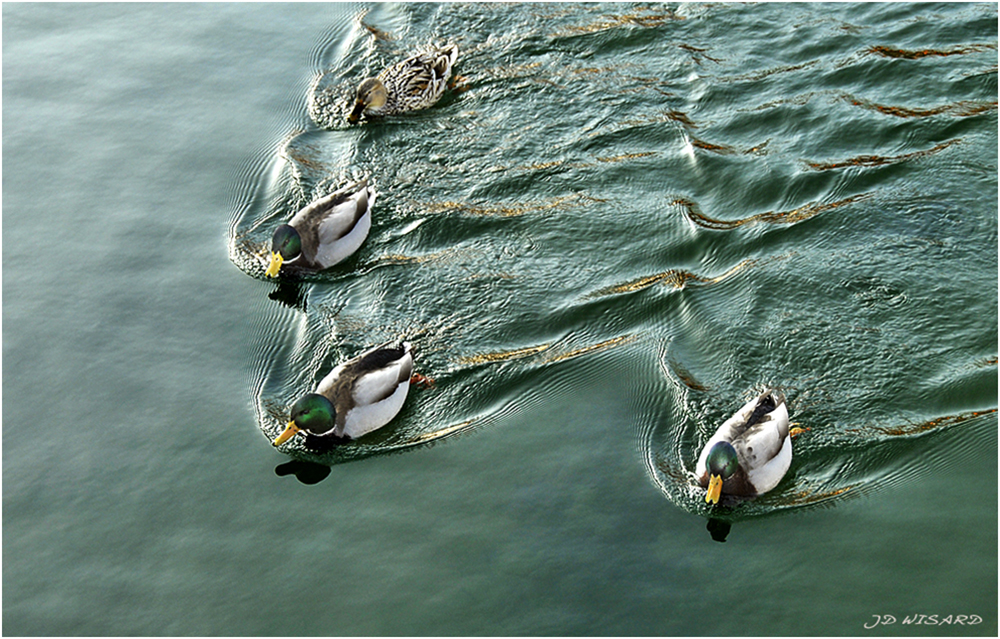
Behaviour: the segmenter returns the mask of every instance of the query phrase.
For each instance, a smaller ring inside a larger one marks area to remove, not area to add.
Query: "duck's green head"
[[[274,232],[272,239],[272,246],[270,263],[265,273],[266,277],[276,277],[282,264],[286,261],[291,261],[301,255],[301,238],[296,229],[289,225],[285,224],[277,227]]]
[[[366,78],[359,86],[357,90],[355,103],[351,113],[347,116],[348,122],[355,123],[366,109],[378,110],[385,106],[388,97],[386,89],[382,82],[376,78]]]
[[[709,452],[706,461],[707,468],[710,475],[710,480],[705,502],[717,504],[720,498],[723,482],[737,472],[739,463],[735,448],[729,442],[721,441],[713,445]]]
[[[285,429],[273,442],[274,447],[280,445],[301,431],[312,434],[324,434],[333,429],[336,415],[336,411],[333,405],[326,397],[314,393],[310,393],[303,396],[294,403],[290,412],[290,420]]]

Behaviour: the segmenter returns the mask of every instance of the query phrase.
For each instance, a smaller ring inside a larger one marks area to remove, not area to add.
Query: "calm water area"
[[[996,3],[762,4],[3,4],[3,361],[3,632],[7,635],[978,635],[997,635],[998,15]],[[407,338],[431,387],[415,387],[390,426],[328,453],[270,446],[292,402],[340,361],[375,343]],[[789,474],[766,496],[708,508],[693,473],[699,451],[718,425],[765,385],[783,390],[798,434]],[[278,284],[263,277],[270,234],[299,208],[358,175],[371,177],[379,193],[370,234],[357,254],[326,272]],[[457,84],[432,109],[352,126],[343,119],[355,84],[430,42],[458,43]]]

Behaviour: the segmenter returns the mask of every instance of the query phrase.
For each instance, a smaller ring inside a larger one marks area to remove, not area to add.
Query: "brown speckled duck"
[[[354,106],[347,118],[350,123],[357,122],[361,116],[384,116],[426,108],[436,103],[444,92],[458,56],[458,47],[454,43],[441,46],[433,46],[385,69],[375,77],[363,80],[358,87]]]

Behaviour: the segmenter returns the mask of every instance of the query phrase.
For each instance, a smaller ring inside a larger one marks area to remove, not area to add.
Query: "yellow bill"
[[[713,474],[710,478],[710,482],[706,494],[706,503],[710,503],[717,504],[720,498],[723,481],[721,476]]]
[[[265,277],[276,277],[283,262],[283,256],[278,252],[272,252],[269,265],[265,273]]]
[[[295,423],[290,421],[285,429],[273,442],[273,446],[278,446],[284,443],[301,430],[294,424]]]

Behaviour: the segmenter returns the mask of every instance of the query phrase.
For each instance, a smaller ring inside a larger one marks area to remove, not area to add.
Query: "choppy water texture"
[[[997,9],[995,4],[808,4],[427,4],[205,9],[213,35],[235,22],[298,41],[287,85],[227,83],[278,101],[262,122],[236,120],[231,131],[254,130],[253,145],[222,169],[205,164],[229,206],[179,211],[178,219],[225,232],[225,243],[153,233],[146,244],[164,266],[216,251],[232,263],[206,266],[167,314],[195,331],[202,290],[228,320],[212,324],[209,357],[224,359],[239,385],[228,392],[248,404],[238,459],[209,463],[221,450],[185,451],[170,478],[215,493],[221,478],[269,467],[183,516],[189,524],[150,523],[150,510],[173,495],[162,487],[116,513],[156,540],[153,556],[127,542],[122,559],[94,565],[103,587],[128,593],[153,612],[146,623],[69,585],[47,599],[28,559],[67,542],[53,532],[30,544],[38,526],[71,532],[78,502],[25,487],[33,474],[16,471],[32,451],[11,448],[11,416],[28,418],[30,393],[10,379],[30,351],[10,334],[37,330],[19,322],[30,293],[12,289],[21,248],[9,239],[32,223],[7,205],[5,223],[4,625],[10,633],[152,634],[996,634],[997,268]],[[428,388],[414,388],[393,425],[326,454],[293,443],[279,460],[270,446],[295,398],[310,389],[339,361],[377,342],[411,340]],[[782,389],[797,427],[791,471],[773,492],[710,511],[692,473],[699,450],[718,424],[764,386]],[[380,191],[368,240],[355,255],[328,271],[278,285],[264,277],[271,231],[307,203],[364,174]],[[344,119],[355,83],[432,40],[459,44],[456,87],[431,109],[350,127]],[[26,64],[9,43],[44,28],[28,8],[4,8],[5,156],[17,162],[8,115],[30,110],[9,70]],[[169,410],[155,440],[132,459],[129,485],[143,485],[168,441],[187,441],[187,403]],[[219,61],[170,49],[188,64],[267,66],[268,55],[244,56],[232,35]],[[979,625],[901,625],[907,614],[978,615]],[[230,592],[199,596],[197,557],[217,568],[209,580]],[[211,103],[190,136],[232,116],[225,104]],[[160,184],[135,198],[168,203],[174,187]],[[886,613],[898,624],[869,631],[862,625]],[[38,507],[47,500],[68,510],[65,520]],[[168,390],[201,381],[177,373]],[[313,21],[275,17],[308,9]],[[204,600],[186,620],[171,615]],[[95,406],[83,430],[106,416]]]
[[[521,7],[466,5],[361,10],[317,48],[307,100],[311,122],[289,132],[250,183],[232,227],[232,259],[251,275],[261,277],[271,230],[291,212],[357,174],[371,175],[382,193],[370,240],[355,258],[304,283],[281,287],[292,320],[265,340],[293,345],[283,358],[264,349],[255,391],[262,430],[273,437],[295,395],[318,380],[333,362],[377,340],[404,336],[418,344],[421,366],[438,384],[418,397],[392,430],[317,460],[328,464],[476,428],[526,400],[544,401],[556,371],[574,366],[578,375],[601,376],[608,357],[623,362],[626,378],[614,380],[633,403],[631,418],[650,477],[670,500],[691,511],[703,510],[690,476],[697,453],[718,422],[761,385],[777,385],[789,395],[795,421],[809,430],[796,444],[795,473],[772,496],[726,514],[763,513],[850,496],[907,477],[938,447],[982,445],[995,424],[996,176],[991,151],[996,113],[996,48],[985,7],[626,6],[566,5]],[[432,110],[352,128],[345,121],[354,84],[426,42],[454,39],[462,51],[457,88]],[[920,25],[945,33],[980,23],[982,33],[944,42],[928,41]]]

